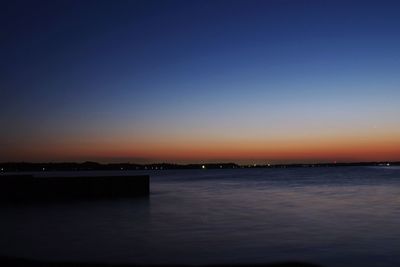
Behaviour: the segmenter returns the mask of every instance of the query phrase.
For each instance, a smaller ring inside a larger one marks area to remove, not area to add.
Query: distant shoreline
[[[351,162],[329,163],[313,163],[273,164],[251,164],[241,165],[234,163],[209,163],[187,164],[158,163],[148,164],[122,163],[103,163],[91,162],[78,163],[74,162],[56,163],[40,163],[18,162],[10,162],[0,163],[0,173],[5,172],[55,171],[97,171],[106,170],[110,171],[139,170],[169,170],[192,169],[232,169],[255,168],[288,168],[321,167],[334,167],[357,166],[400,166],[400,162]]]

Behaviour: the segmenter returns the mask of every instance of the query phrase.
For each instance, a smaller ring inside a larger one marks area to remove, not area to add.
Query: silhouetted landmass
[[[112,264],[90,263],[66,262],[57,262],[45,261],[31,260],[19,258],[5,257],[0,257],[0,266],[9,267],[73,267],[168,267],[172,266],[185,267],[191,267],[191,265],[149,265],[127,264]],[[243,267],[247,266],[260,267],[316,267],[321,266],[313,264],[300,262],[284,262],[280,263],[262,264],[247,265],[243,264],[215,265],[196,265],[196,267]]]
[[[400,162],[373,162],[339,163],[326,163],[304,164],[263,164],[243,165],[239,165],[235,163],[216,163],[194,164],[182,164],[162,163],[146,164],[124,163],[114,163],[104,164],[95,162],[73,163],[75,162],[55,163],[39,163],[17,162],[8,162],[6,163],[0,163],[0,172],[26,172],[49,171],[73,171],[116,170],[157,170],[180,169],[227,169],[250,168],[289,168],[312,167],[321,167],[366,166],[400,166]]]

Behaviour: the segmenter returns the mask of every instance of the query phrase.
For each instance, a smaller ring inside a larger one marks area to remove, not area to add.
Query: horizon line
[[[172,162],[158,162],[146,163],[124,162],[100,162],[87,160],[85,161],[59,161],[41,162],[19,161],[12,161],[0,162],[0,165],[15,164],[32,164],[36,165],[45,164],[80,164],[78,165],[85,164],[108,165],[137,165],[141,166],[152,165],[174,165],[179,166],[202,165],[226,165],[249,166],[271,166],[294,165],[324,165],[357,164],[381,164],[385,163],[394,164],[400,164],[400,161],[338,161],[330,162],[326,161],[316,162],[302,162],[280,163],[256,163],[240,164],[233,161],[229,162],[217,162],[219,161],[211,162],[182,163]]]

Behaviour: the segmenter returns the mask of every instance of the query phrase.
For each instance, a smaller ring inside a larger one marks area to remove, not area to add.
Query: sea
[[[95,200],[51,203],[33,203],[29,205],[0,205],[0,255],[50,261],[67,261],[103,263],[161,264],[165,265],[178,264],[200,265],[217,264],[260,264],[293,261],[307,262],[329,267],[350,266],[400,266],[400,166],[373,166],[365,167],[265,168],[242,169],[162,170],[145,171],[37,173],[42,176],[116,175],[129,175],[150,174],[151,192],[149,198],[129,199]]]

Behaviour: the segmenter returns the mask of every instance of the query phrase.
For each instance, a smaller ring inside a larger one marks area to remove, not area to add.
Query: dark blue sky
[[[379,159],[399,157],[400,144],[393,139],[400,131],[398,123],[400,100],[400,4],[396,1],[7,1],[0,8],[1,36],[0,90],[1,94],[0,121],[2,127],[0,144],[6,152],[0,156],[0,160],[156,160],[173,161],[212,160],[263,161],[330,160],[337,157],[344,160],[363,160],[362,153],[379,154]],[[371,142],[371,149],[366,151],[328,153],[331,147],[360,139],[359,148]],[[288,146],[295,143],[308,144],[291,152]],[[390,140],[382,144],[376,140]]]

